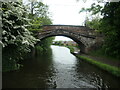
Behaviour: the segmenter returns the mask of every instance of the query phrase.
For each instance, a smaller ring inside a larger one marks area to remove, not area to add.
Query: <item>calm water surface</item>
[[[102,88],[120,88],[119,83],[119,81],[120,79],[113,76],[108,73],[97,68],[77,58],[73,55],[70,52],[68,48],[59,46],[51,46],[51,49],[47,51],[49,52],[39,54],[36,56],[30,56],[30,59],[24,61],[26,62],[23,63],[24,65],[25,66],[18,71],[13,72],[3,73],[3,88],[93,88],[97,89]]]

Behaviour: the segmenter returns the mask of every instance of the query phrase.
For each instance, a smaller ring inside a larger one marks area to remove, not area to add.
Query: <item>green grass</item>
[[[74,53],[74,49],[73,46],[65,46],[65,47],[69,48],[71,53]]]
[[[77,55],[76,54],[77,57],[86,61],[104,70],[118,77],[120,77],[120,68],[108,65],[109,64],[105,64],[97,61],[83,56]]]
[[[97,49],[99,50],[91,51],[89,54],[92,56],[96,56],[106,58],[110,60],[117,61],[118,61],[120,60],[114,57],[110,56],[109,56],[104,53],[103,49]]]

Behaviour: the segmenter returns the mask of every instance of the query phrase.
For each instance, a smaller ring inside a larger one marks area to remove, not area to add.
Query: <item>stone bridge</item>
[[[97,49],[95,48],[98,47],[102,41],[102,40],[101,36],[97,35],[95,31],[95,30],[89,28],[84,26],[80,26],[68,25],[44,25],[43,27],[42,25],[42,30],[40,30],[38,35],[40,39],[41,40],[48,37],[55,36],[65,36],[70,38],[76,42],[80,47],[81,52],[87,53],[91,50]]]

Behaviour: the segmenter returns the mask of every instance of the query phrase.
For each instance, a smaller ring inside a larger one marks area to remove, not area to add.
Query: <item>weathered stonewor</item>
[[[91,50],[96,49],[97,46],[101,44],[103,40],[102,37],[98,36],[95,31],[95,30],[89,28],[84,26],[80,26],[68,25],[44,25],[43,27],[42,25],[42,30],[40,31],[38,35],[39,35],[39,37],[41,40],[48,37],[55,36],[64,36],[68,37],[72,39],[80,46],[81,50],[81,52],[87,53]]]

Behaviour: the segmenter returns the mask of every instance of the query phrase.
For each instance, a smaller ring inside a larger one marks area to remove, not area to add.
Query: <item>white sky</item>
[[[83,7],[86,8],[90,7],[92,3],[96,2],[96,0],[79,0],[77,3],[77,0],[42,0],[43,3],[48,5],[49,7],[49,12],[51,13],[50,15],[52,19],[53,24],[68,25],[83,25],[86,15],[85,13],[79,13],[79,12]],[[71,39],[61,37],[59,36],[58,36],[54,39],[57,40],[69,40]],[[22,0],[25,2],[28,0]],[[85,1],[87,2],[84,2]]]
[[[75,0],[42,0],[45,5],[46,3],[49,7],[49,12],[51,12],[51,16],[53,17],[51,17],[53,21],[53,24],[58,24],[73,25],[83,25],[84,19],[85,21],[85,15],[86,17],[85,13],[83,13],[79,14],[79,10],[80,12],[81,8],[86,7],[90,7],[93,2],[96,2],[92,0],[87,1],[89,0],[87,0],[85,4],[83,1],[84,0],[79,0],[79,2],[78,2]]]
[[[80,13],[78,12],[82,9],[80,8],[86,7],[86,8],[91,6],[92,3],[96,1],[90,0],[89,1],[87,0],[85,4],[83,1],[84,0],[79,0],[79,2],[78,2],[75,0],[42,0],[45,5],[46,3],[49,7],[49,12],[51,12],[51,16],[53,17],[51,17],[53,21],[53,24],[57,24],[68,25],[83,25],[86,15],[85,13]],[[58,35],[55,39],[55,41],[64,40],[62,41],[67,41],[71,40],[70,38],[59,36]]]

